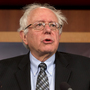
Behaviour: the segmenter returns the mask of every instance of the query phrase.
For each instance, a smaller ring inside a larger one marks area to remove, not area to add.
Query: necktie
[[[37,78],[36,90],[49,90],[49,83],[47,75],[45,71],[47,67],[45,63],[41,63],[39,64],[40,70],[40,71]]]

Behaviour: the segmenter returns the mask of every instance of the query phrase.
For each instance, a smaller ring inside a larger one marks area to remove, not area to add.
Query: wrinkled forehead
[[[28,16],[28,22],[30,23],[31,21],[31,23],[36,21],[39,20],[44,20],[48,21],[46,20],[58,21],[56,16],[54,12],[51,10],[45,7],[38,7],[40,8],[36,8],[31,11]]]

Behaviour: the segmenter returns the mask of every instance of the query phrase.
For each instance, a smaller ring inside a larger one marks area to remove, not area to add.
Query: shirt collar
[[[39,71],[38,65],[42,62],[40,61],[34,57],[31,53],[30,51],[30,58],[31,66],[30,64],[32,72],[35,77],[36,75]],[[55,59],[55,54],[53,55],[44,62],[47,66],[47,73],[50,75],[52,75],[53,71],[55,67],[54,63]]]

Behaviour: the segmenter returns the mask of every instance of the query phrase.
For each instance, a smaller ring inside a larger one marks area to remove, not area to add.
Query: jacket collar
[[[24,56],[18,66],[19,68],[17,72],[15,73],[17,81],[18,81],[19,85],[21,90],[30,90],[31,85],[30,87],[31,83],[30,85],[30,66],[29,53],[25,56]]]
[[[65,58],[63,54],[58,52],[56,52],[56,56],[55,63],[56,64],[55,71],[55,90],[60,90],[60,83],[63,82],[68,82],[71,72],[70,68],[69,70],[68,67],[69,63],[68,62]]]

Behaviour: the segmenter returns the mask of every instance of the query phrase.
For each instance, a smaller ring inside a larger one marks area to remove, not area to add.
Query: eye
[[[43,25],[42,23],[38,23],[37,22],[36,27],[40,26],[44,26]]]
[[[56,24],[54,23],[50,23],[51,28],[52,27],[56,27]]]
[[[43,22],[36,22],[33,27],[38,30],[42,30],[44,26],[43,27]]]

